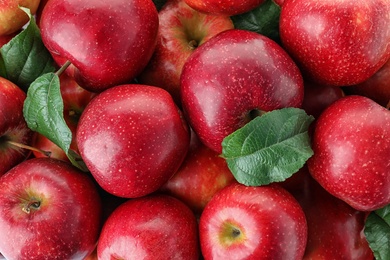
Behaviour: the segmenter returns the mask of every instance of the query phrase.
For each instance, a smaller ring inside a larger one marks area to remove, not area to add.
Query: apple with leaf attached
[[[241,127],[255,117],[265,112],[285,107],[301,107],[304,92],[302,76],[297,66],[284,50],[274,41],[257,33],[244,30],[232,29],[220,33],[196,49],[184,65],[181,77],[181,98],[184,112],[191,127],[205,145],[216,152],[221,153],[222,149],[221,143],[225,137]]]

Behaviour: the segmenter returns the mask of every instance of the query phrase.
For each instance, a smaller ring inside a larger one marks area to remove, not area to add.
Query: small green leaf
[[[23,110],[24,116],[29,128],[40,133],[48,138],[66,152],[69,150],[72,138],[72,134],[63,117],[63,102],[60,90],[60,83],[58,75],[54,73],[47,73],[36,79],[28,90]]]
[[[313,154],[310,143],[310,139],[308,129],[314,118],[306,114],[303,109],[293,108],[285,108],[278,110],[274,110],[254,119],[240,129],[225,138],[222,143],[222,155],[226,160],[229,167],[238,182],[250,186],[256,186],[265,185],[270,183],[283,181],[298,171]]]
[[[40,31],[33,17],[28,9],[21,7],[30,17],[30,22],[26,28],[12,39],[0,49],[0,76],[8,79],[27,92],[27,90],[32,82],[38,77],[46,73],[55,71],[55,63],[52,57],[44,45],[41,38]]]
[[[390,259],[390,205],[388,205],[383,208],[370,213],[365,223],[365,227],[364,232],[369,245],[373,252],[376,260],[386,260]]]
[[[266,36],[278,42],[279,42],[279,20],[281,8],[272,0],[267,0],[256,8],[248,12],[238,15],[232,16],[231,18],[236,29],[242,29],[246,30],[253,31]]]

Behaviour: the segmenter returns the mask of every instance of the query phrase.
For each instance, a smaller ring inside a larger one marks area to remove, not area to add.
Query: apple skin
[[[49,158],[32,158],[17,165],[0,178],[0,252],[8,259],[81,259],[91,253],[95,247],[101,228],[101,204],[97,188],[91,177],[65,162]]]
[[[7,142],[10,141],[26,145],[30,145],[33,137],[33,132],[28,127],[23,115],[23,106],[26,95],[19,87],[7,79],[0,77],[0,176],[13,167],[27,158],[30,154],[29,150],[20,148]]]
[[[149,63],[137,79],[144,84],[162,87],[172,94],[176,103],[181,107],[180,92],[180,77],[183,65],[196,48],[218,33],[225,30],[234,28],[233,23],[229,16],[216,15],[212,15],[201,13],[191,8],[182,0],[169,0],[159,12],[159,27],[157,43],[154,53]]]
[[[72,134],[72,140],[69,148],[78,153],[78,149],[76,139],[75,137],[79,118],[87,105],[96,95],[96,93],[88,91],[78,85],[77,82],[66,74],[62,73],[60,77],[60,86],[61,96],[63,100],[64,110],[64,119]],[[62,160],[70,162],[64,151],[45,136],[39,133],[35,133],[34,138],[32,142],[32,146],[39,149],[50,153],[50,157],[53,158]],[[41,152],[37,151],[33,151],[34,157],[47,157],[47,155]]]
[[[301,183],[296,183],[296,187],[289,186],[288,190],[297,200],[305,212],[308,228],[308,236],[306,249],[303,260],[317,259],[334,259],[357,260],[374,260],[373,253],[368,244],[363,232],[366,218],[368,214],[367,212],[359,211],[353,208],[341,200],[331,195],[325,190],[311,177],[306,165],[298,172]]]
[[[238,29],[232,29],[220,33],[196,49],[184,65],[181,77],[181,95],[183,108],[188,122],[205,145],[218,153],[222,152],[221,144],[224,138],[250,121],[256,114],[286,107],[298,107],[302,104],[304,90],[302,77],[298,68],[285,51],[276,43],[270,39],[257,33]]]
[[[113,0],[109,1],[101,0],[86,1],[72,0],[49,0],[42,12],[40,20],[41,33],[43,42],[54,58],[61,67],[68,59],[72,64],[66,71],[81,86],[92,92],[99,92],[112,86],[131,82],[144,68],[152,55],[156,44],[158,25],[158,14],[154,3],[150,0]]]
[[[39,6],[40,0],[9,0],[5,1],[0,1],[0,36],[13,34],[21,29],[29,20],[28,15],[22,10],[18,7],[20,6],[28,8],[32,14],[35,14]]]
[[[303,259],[307,238],[307,226],[304,212],[294,197],[281,186],[272,184],[267,186],[251,187],[234,182],[217,193],[206,206],[200,218],[199,231],[201,250],[205,260],[214,259]]]
[[[283,47],[287,50],[297,63],[306,77],[323,84],[338,86],[345,86],[357,84],[367,79],[383,66],[390,57],[390,33],[388,29],[390,25],[390,0],[364,0],[330,1],[302,0],[292,0],[285,2],[282,6],[280,17],[280,35]]]
[[[193,131],[191,133],[191,140],[189,150],[185,159],[178,170],[160,189],[161,192],[166,193],[179,199],[192,209],[196,216],[200,216],[201,213],[206,205],[217,192],[228,185],[236,181],[233,175],[227,165],[226,160],[219,156],[219,154],[205,146],[199,139]]]
[[[337,100],[325,110],[317,120],[312,139],[312,146],[314,154],[307,162],[311,175],[332,195],[344,201],[357,210],[366,211],[372,211],[380,208],[390,203],[390,166],[389,162],[390,146],[390,111],[364,96],[350,95]]]
[[[117,196],[131,198],[147,195],[157,190],[177,171],[184,159],[188,150],[190,141],[190,134],[187,123],[168,92],[161,88],[145,85],[130,84],[112,87],[99,94],[88,104],[80,118],[76,134],[76,140],[81,156],[91,173],[103,189]]]
[[[194,9],[204,13],[214,14],[231,16],[241,14],[250,11],[264,2],[264,0],[227,0],[223,1],[217,0],[183,0]]]
[[[383,67],[375,73],[375,74],[365,81],[359,84],[345,88],[345,93],[365,96],[373,100],[381,105],[389,108],[388,103],[389,105],[390,99],[390,88],[389,84],[390,80],[390,58]]]
[[[138,198],[132,199],[122,204],[109,216],[102,229],[97,248],[98,259],[141,259],[148,260],[167,259],[198,260],[200,255],[198,236],[198,224],[194,214],[183,202],[171,196],[154,194]]]

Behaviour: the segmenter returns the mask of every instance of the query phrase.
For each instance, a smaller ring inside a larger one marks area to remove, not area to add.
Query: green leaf
[[[236,29],[242,29],[246,30],[253,31],[266,36],[278,42],[279,42],[279,20],[281,8],[272,0],[267,0],[256,8],[248,12],[238,15],[232,16],[231,18]]]
[[[390,205],[388,205],[383,208],[370,213],[365,223],[365,227],[364,232],[369,245],[373,252],[376,260],[386,260],[390,259]]]
[[[306,114],[304,110],[296,108],[285,108],[278,110],[274,110],[254,119],[241,128],[225,138],[222,143],[222,155],[226,160],[229,167],[238,182],[248,186],[258,186],[265,185],[270,183],[283,181],[298,171],[313,154],[310,143],[310,139],[308,129],[314,118]]]
[[[17,85],[25,91],[29,88],[30,84],[38,77],[46,73],[56,71],[55,63],[49,52],[44,45],[41,38],[40,31],[33,17],[28,9],[21,7],[30,17],[30,22],[26,28],[12,39],[0,49],[0,76],[8,79]]]
[[[63,102],[60,90],[60,83],[58,75],[54,73],[48,73],[36,79],[28,90],[23,110],[24,116],[29,128],[40,133],[48,138],[66,152],[69,150],[72,138],[72,134],[63,117]]]
[[[69,64],[67,63],[56,73],[48,73],[39,77],[33,82],[28,90],[23,109],[24,116],[29,128],[45,136],[64,151],[72,164],[81,170],[87,172],[88,170],[81,158],[76,152],[70,149],[70,145],[72,141],[72,133],[65,121],[63,113],[64,107],[60,89],[60,80],[58,74],[63,72]]]

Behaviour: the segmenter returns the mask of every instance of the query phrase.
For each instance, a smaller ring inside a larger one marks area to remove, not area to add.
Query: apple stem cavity
[[[197,48],[199,44],[198,43],[196,40],[191,40],[191,42],[190,40],[188,44],[190,48],[192,50],[193,50]]]
[[[50,151],[45,151],[31,146],[16,142],[10,140],[6,140],[6,143],[15,147],[19,149],[26,149],[31,151],[35,151],[43,154],[48,157],[52,156]]]
[[[22,211],[28,214],[32,213],[31,212],[31,210],[38,210],[40,208],[41,204],[41,202],[40,201],[36,199],[32,199],[32,200],[28,202],[28,203],[23,206]]]

